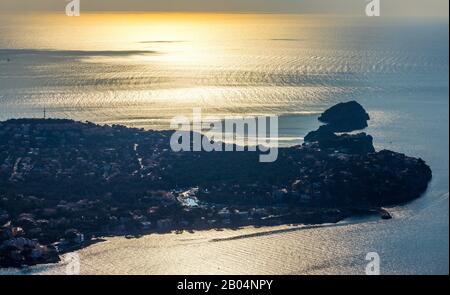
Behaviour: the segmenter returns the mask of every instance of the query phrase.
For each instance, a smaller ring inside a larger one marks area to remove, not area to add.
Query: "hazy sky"
[[[330,13],[362,15],[366,4],[370,0],[81,0],[81,10],[88,11],[221,11],[244,12],[288,12],[311,13]],[[449,0],[381,0],[381,13],[385,15],[423,15],[427,16],[431,15],[448,16]],[[66,4],[70,0],[0,0],[0,11],[13,11],[59,10],[63,11]]]

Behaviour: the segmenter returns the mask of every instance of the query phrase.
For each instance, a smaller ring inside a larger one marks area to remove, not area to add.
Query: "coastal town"
[[[86,246],[106,236],[120,235],[132,238],[145,234],[268,225],[285,224],[315,224],[337,222],[347,217],[362,214],[378,214],[385,219],[391,218],[383,206],[406,202],[420,196],[426,189],[431,177],[431,171],[424,161],[391,151],[375,151],[372,137],[364,133],[352,134],[339,134],[365,128],[370,117],[356,101],[330,108],[319,119],[325,124],[308,134],[303,145],[280,149],[278,160],[272,163],[259,163],[257,154],[250,152],[173,152],[169,142],[172,131],[156,131],[79,122],[63,119],[13,119],[0,123],[0,267],[11,267],[58,262],[60,254]]]

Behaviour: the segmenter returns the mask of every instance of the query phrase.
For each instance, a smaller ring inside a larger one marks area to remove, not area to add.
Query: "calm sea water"
[[[364,105],[372,117],[367,132],[373,135],[377,149],[387,148],[425,159],[433,171],[433,179],[425,196],[411,203],[390,208],[395,219],[387,221],[370,218],[350,219],[338,224],[313,227],[289,226],[146,236],[140,239],[112,238],[79,251],[82,273],[209,274],[219,273],[260,274],[364,274],[366,252],[377,251],[380,255],[382,273],[405,274],[449,273],[448,203],[449,95],[448,20],[416,19],[412,20],[355,18],[291,15],[115,14],[101,14],[73,18],[57,15],[1,16],[0,21],[0,120],[19,117],[42,117],[45,107],[48,116],[157,129],[168,128],[170,119],[176,115],[191,115],[193,107],[201,107],[204,115],[280,115],[280,145],[299,144],[305,134],[318,126],[317,114],[337,102],[355,99]],[[65,263],[35,267],[21,271],[4,269],[1,273],[65,273]]]

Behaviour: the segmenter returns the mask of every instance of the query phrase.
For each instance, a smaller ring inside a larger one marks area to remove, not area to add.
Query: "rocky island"
[[[279,159],[272,163],[260,163],[255,152],[172,152],[169,141],[173,131],[149,131],[116,125],[106,126],[59,119],[17,119],[0,122],[0,267],[12,267],[57,262],[60,254],[86,245],[100,237],[114,235],[136,235],[159,232],[221,228],[235,228],[246,225],[309,224],[336,222],[352,215],[378,213],[384,218],[391,217],[381,206],[403,203],[418,197],[425,191],[431,178],[431,170],[423,160],[386,150],[375,151],[372,137],[364,133],[341,134],[366,128],[369,116],[359,103],[351,102],[335,106],[324,112],[319,118],[324,124],[318,130],[310,132],[302,145],[279,149]]]

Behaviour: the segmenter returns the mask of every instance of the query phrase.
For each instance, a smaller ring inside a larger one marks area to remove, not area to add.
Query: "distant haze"
[[[338,14],[363,15],[365,7],[369,0],[81,0],[81,11],[180,11],[193,12],[197,11],[206,12],[257,12],[280,13],[288,12],[303,13]],[[449,0],[381,0],[381,9],[382,15],[391,16],[448,16]],[[0,11],[63,11],[66,4],[70,0],[0,0]]]

